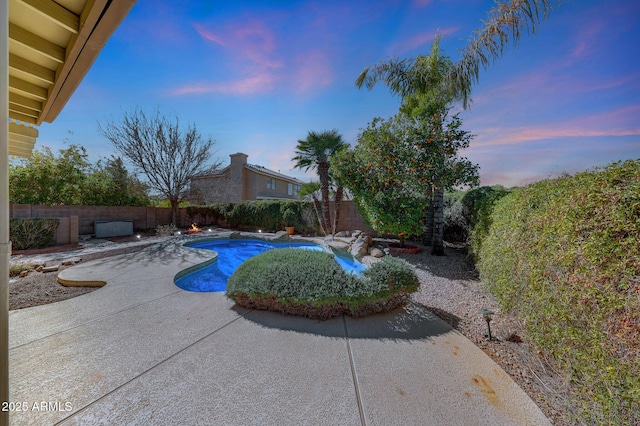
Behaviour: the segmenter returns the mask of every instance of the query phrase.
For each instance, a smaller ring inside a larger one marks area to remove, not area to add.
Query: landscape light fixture
[[[487,324],[488,330],[488,340],[492,340],[491,330],[490,325],[490,323],[494,314],[494,312],[485,308],[483,308],[478,311],[478,313],[482,315],[485,320]]]

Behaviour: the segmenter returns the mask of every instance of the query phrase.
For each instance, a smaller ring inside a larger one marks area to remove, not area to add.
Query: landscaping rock
[[[349,247],[349,243],[339,240],[334,240],[332,241],[326,242],[327,245],[338,250],[344,251],[348,251]]]
[[[354,241],[352,245],[350,250],[350,254],[355,257],[362,257],[368,253],[368,244],[366,238],[361,235]]]
[[[19,277],[22,278],[26,277],[29,273],[29,271],[27,270],[23,270],[25,271],[20,272]]]
[[[376,258],[381,258],[385,256],[385,253],[381,250],[377,248],[373,247],[371,249],[370,247],[369,254],[372,256]]]
[[[241,238],[241,233],[236,231],[229,233],[229,238],[232,239],[236,239]]]
[[[278,241],[283,242],[291,240],[289,234],[285,231],[278,231],[272,239],[271,237],[271,241]]]
[[[58,271],[60,266],[61,265],[53,265],[51,266],[47,266],[43,268],[42,267],[42,272],[45,273]]]
[[[74,258],[69,259],[62,262],[62,265],[65,266],[70,266],[77,263],[81,262],[82,259],[78,257],[74,257]]]

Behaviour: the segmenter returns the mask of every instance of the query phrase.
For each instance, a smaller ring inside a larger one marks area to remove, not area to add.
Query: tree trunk
[[[178,222],[177,224],[178,218],[178,211],[179,201],[176,199],[170,199],[171,209],[171,216],[172,224],[177,227],[178,227]]]
[[[324,218],[321,212],[322,211],[322,207],[320,202],[315,195],[316,194],[312,194],[312,198],[317,217],[318,219],[320,230],[326,237],[327,233],[326,225],[324,223]]]
[[[329,235],[328,233],[331,229],[330,207],[329,198],[329,163],[323,162],[318,164],[318,173],[320,181],[320,186],[322,201],[321,199],[322,205],[321,203],[322,216],[324,224],[324,231],[325,235]]]
[[[423,244],[426,246],[431,246],[433,242],[434,218],[434,205],[433,188],[429,187],[426,192],[425,196],[427,203],[426,215],[425,220],[425,231],[423,237]]]
[[[336,188],[334,203],[334,213],[332,231],[332,235],[335,235],[337,233],[340,214],[340,210],[341,204],[343,197],[344,189],[341,185]]]
[[[444,223],[443,222],[443,202],[444,190],[442,185],[437,184],[434,196],[434,216],[433,237],[432,254],[440,256],[444,255],[443,234]]]

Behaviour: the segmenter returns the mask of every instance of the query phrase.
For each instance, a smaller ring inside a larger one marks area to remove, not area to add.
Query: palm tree
[[[335,232],[337,223],[331,224],[329,197],[329,191],[331,184],[331,177],[329,172],[330,160],[331,156],[337,152],[347,147],[347,145],[336,129],[328,131],[318,132],[310,131],[305,139],[299,140],[296,148],[295,155],[291,160],[296,163],[294,167],[307,171],[313,168],[318,173],[320,184],[321,200],[322,202],[318,218],[322,232],[326,235]],[[339,200],[335,199],[336,214],[334,216],[334,222],[339,214]],[[316,207],[319,202],[314,195],[314,203]]]
[[[534,34],[541,18],[545,20],[552,8],[553,0],[511,0],[497,3],[490,11],[483,27],[475,32],[462,52],[461,58],[455,64],[440,54],[439,45],[440,36],[436,36],[429,56],[419,55],[416,59],[390,60],[381,62],[374,66],[365,68],[356,81],[357,88],[365,86],[369,89],[373,88],[377,82],[384,82],[394,94],[401,96],[403,104],[401,110],[415,114],[428,114],[441,113],[451,102],[460,101],[465,109],[469,106],[472,85],[478,81],[480,66],[486,68],[494,61],[501,57],[509,42],[517,43],[524,29]],[[429,190],[426,198],[434,202],[432,214],[427,215],[427,236],[433,232],[433,254],[444,254],[441,234],[442,226],[438,221],[442,216],[443,187],[436,180],[433,193]],[[428,98],[426,106],[420,102]]]
[[[486,69],[494,61],[500,58],[504,53],[509,42],[517,44],[524,29],[527,33],[534,34],[541,20],[547,18],[552,8],[553,0],[511,0],[498,2],[488,13],[488,18],[481,29],[475,31],[462,51],[460,57],[446,77],[445,82],[446,86],[461,97],[465,109],[469,106],[472,83],[478,83],[480,67]],[[559,5],[562,0],[557,0]]]
[[[440,36],[436,36],[429,56],[419,55],[416,59],[393,60],[383,61],[372,67],[365,68],[356,81],[356,85],[360,88],[364,85],[369,89],[373,88],[377,82],[381,81],[387,85],[392,93],[400,95],[402,99],[401,111],[410,115],[417,115],[436,118],[436,128],[441,128],[449,105],[455,100],[462,100],[457,92],[451,90],[445,83],[445,78],[452,66],[451,60],[443,54],[439,47]],[[428,204],[428,213],[426,219],[426,228],[425,243],[432,246],[432,254],[444,255],[443,232],[443,198],[444,188],[442,184],[442,170],[434,170],[431,183],[425,192],[425,198]]]

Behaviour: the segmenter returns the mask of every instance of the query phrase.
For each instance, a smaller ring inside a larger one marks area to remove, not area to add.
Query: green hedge
[[[208,206],[191,206],[187,208],[188,220],[201,226],[212,225],[221,225],[239,229],[275,231],[281,230],[290,223],[301,233],[315,233],[317,229],[317,223],[312,203],[308,202],[290,200],[266,200],[250,201],[246,200],[238,203],[215,203]],[[288,212],[289,220],[284,219],[285,212]]]
[[[356,316],[392,309],[405,302],[408,294],[418,289],[419,281],[411,267],[405,262],[396,258],[387,257],[364,271],[361,277],[346,273],[330,253],[292,248],[270,250],[249,259],[241,265],[228,280],[226,295],[240,305],[254,308],[267,309],[325,319],[344,313]]]
[[[466,192],[461,200],[463,220],[467,225],[470,239],[472,252],[477,256],[481,246],[490,228],[492,220],[491,216],[495,205],[500,199],[512,191],[499,185],[493,186],[485,186],[472,189]]]
[[[501,199],[496,205],[491,217],[492,223],[480,247],[478,268],[484,281],[499,300],[504,310],[516,312],[525,322],[528,335],[533,342],[556,360],[570,379],[573,392],[575,414],[583,422],[594,424],[640,424],[640,160],[613,164],[607,168],[539,182],[517,190]]]
[[[56,233],[59,223],[59,219],[51,218],[47,219],[29,218],[14,218],[10,220],[10,237],[12,244],[12,248],[16,250],[21,250],[45,247],[55,242]]]

